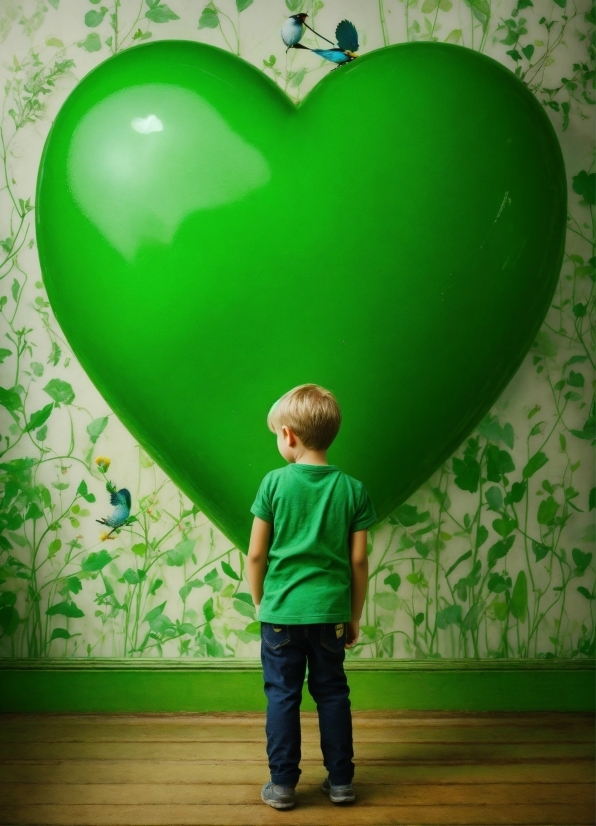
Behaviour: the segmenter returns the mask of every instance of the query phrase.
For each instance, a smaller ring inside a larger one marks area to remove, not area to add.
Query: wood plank
[[[0,806],[45,805],[119,805],[123,804],[198,805],[239,805],[259,802],[261,784],[207,784],[203,783],[185,784],[176,783],[62,784],[0,784]],[[357,799],[371,805],[442,805],[519,805],[523,804],[594,805],[594,784],[529,783],[455,784],[407,784],[365,785],[356,783]],[[315,792],[320,792],[320,785],[300,782],[298,788],[301,798],[305,795],[315,797]]]
[[[269,776],[266,758],[258,760],[235,764],[232,772],[224,770],[225,764],[157,760],[145,762],[111,760],[12,762],[2,763],[0,769],[0,784],[30,783],[99,784],[130,783],[155,783],[192,784],[196,782],[218,784],[263,784]],[[368,765],[356,763],[356,781],[360,784],[387,784],[428,783],[434,785],[448,784],[533,783],[595,783],[594,763],[590,761],[566,762],[539,762],[445,765],[403,764],[393,765]],[[301,782],[319,784],[326,775],[321,761],[302,763]]]
[[[58,760],[111,759],[151,761],[157,759],[229,762],[233,763],[259,759],[264,753],[266,743],[235,742],[156,743],[101,742],[37,743],[0,743],[0,760],[29,760],[54,759]],[[378,743],[357,743],[355,749],[356,760],[365,761],[468,763],[525,760],[593,759],[595,748],[594,743],[456,743],[404,743],[382,742]],[[302,750],[304,760],[320,759],[320,749],[317,742],[305,742]]]
[[[364,803],[342,808],[335,806],[318,793],[316,801],[313,796],[306,794],[301,797],[300,804],[290,813],[278,812],[263,804],[218,806],[214,805],[105,805],[9,806],[0,813],[0,824],[26,823],[32,826],[156,826],[243,826],[278,825],[282,818],[293,826],[321,826],[322,818],[331,826],[362,826],[366,824],[399,826],[449,824],[453,826],[481,826],[546,824],[590,826],[594,823],[592,807],[582,804],[570,806],[566,804],[515,805],[500,807],[450,805],[446,806],[369,806]]]
[[[353,719],[363,726],[414,725],[434,727],[439,723],[446,726],[514,725],[522,727],[569,725],[578,727],[587,726],[593,727],[596,717],[594,713],[580,712],[553,712],[549,711],[527,712],[484,712],[398,711],[353,711]],[[250,725],[260,721],[264,723],[265,714],[260,712],[212,712],[208,713],[194,712],[124,713],[60,713],[40,712],[19,713],[0,713],[1,726],[20,721],[42,723],[77,721],[95,722],[100,725],[135,726],[149,722],[153,725],[191,725],[197,721],[224,726],[237,726]],[[301,711],[302,723],[316,722],[318,713]]]
[[[260,743],[265,741],[265,719],[261,722],[246,724],[238,727],[234,725],[198,721],[190,725],[180,725],[173,721],[167,726],[144,723],[132,726],[114,722],[103,724],[99,721],[42,721],[34,726],[29,721],[5,724],[0,721],[0,743],[139,742],[168,743],[181,742],[251,742]],[[514,743],[563,742],[590,743],[594,741],[593,729],[585,725],[581,726],[533,727],[529,730],[515,725],[461,727],[443,726],[440,721],[434,727],[396,723],[389,725],[362,726],[356,719],[353,726],[355,743],[390,741],[404,743],[446,742],[475,743]],[[303,742],[319,742],[318,719],[302,721]]]

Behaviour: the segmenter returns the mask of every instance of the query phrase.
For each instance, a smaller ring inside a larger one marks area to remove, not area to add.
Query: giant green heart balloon
[[[229,538],[246,550],[252,516],[249,509],[264,473],[283,464],[265,420],[271,404],[291,387],[311,381],[330,388],[337,396],[345,419],[327,460],[365,482],[381,519],[402,502],[447,458],[488,411],[522,361],[546,313],[562,262],[566,212],[566,182],[560,146],[542,106],[510,71],[488,57],[455,45],[418,42],[378,50],[328,74],[298,107],[257,69],[229,53],[199,43],[167,41],[137,47],[107,60],[80,82],[62,107],[48,137],[38,176],[37,221],[40,259],[50,301],[75,354],[112,409],[159,464]],[[126,468],[119,467],[118,481],[126,485]]]

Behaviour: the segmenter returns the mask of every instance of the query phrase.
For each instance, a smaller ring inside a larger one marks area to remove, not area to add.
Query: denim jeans
[[[300,706],[307,661],[308,665],[308,689],[316,704],[319,718],[320,742],[325,767],[334,786],[351,783],[354,773],[351,712],[347,680],[343,668],[347,630],[346,623],[298,625],[280,625],[261,622],[261,654],[264,676],[264,688],[268,703],[266,721],[267,751],[272,782],[279,785],[296,786],[301,772],[299,765],[301,754]]]

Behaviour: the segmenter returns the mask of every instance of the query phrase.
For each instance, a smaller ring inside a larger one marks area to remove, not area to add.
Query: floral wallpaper
[[[127,657],[259,658],[259,628],[244,572],[244,557],[160,471],[109,410],[73,356],[53,316],[40,276],[34,228],[36,174],[44,140],[60,104],[85,74],[110,55],[149,40],[178,38],[203,41],[231,51],[260,68],[297,102],[331,69],[331,64],[284,47],[279,32],[288,15],[306,11],[312,28],[330,34],[344,17],[357,26],[361,54],[398,42],[428,40],[454,43],[486,53],[512,70],[546,108],[563,148],[569,184],[567,247],[559,283],[550,311],[522,367],[486,419],[425,486],[370,534],[370,583],[360,643],[347,654],[351,658],[574,658],[595,656],[594,455],[596,412],[594,372],[595,191],[594,138],[595,71],[594,4],[569,0],[222,0],[208,3],[175,0],[1,0],[0,9],[2,108],[0,119],[0,482],[0,657]],[[99,524],[114,511],[109,495],[124,487],[131,491],[131,502],[121,501],[122,525]],[[109,307],[97,313],[97,324],[109,323]],[[316,47],[316,36],[308,31],[303,43]]]

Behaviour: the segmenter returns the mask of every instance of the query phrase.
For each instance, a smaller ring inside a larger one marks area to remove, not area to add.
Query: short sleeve
[[[271,504],[269,492],[269,477],[265,476],[261,483],[257,492],[255,500],[250,509],[252,514],[268,522],[273,523],[274,521],[274,516]]]
[[[352,532],[367,529],[376,523],[377,517],[373,504],[364,486],[362,485],[356,511],[349,529]]]

